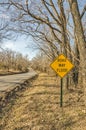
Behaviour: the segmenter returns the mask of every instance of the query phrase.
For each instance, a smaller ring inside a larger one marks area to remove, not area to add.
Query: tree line
[[[6,50],[0,51],[0,70],[4,70],[9,72],[10,71],[21,71],[22,72],[23,71],[24,72],[28,71],[29,65],[29,61],[27,56],[24,56],[20,53],[7,49],[4,49]]]

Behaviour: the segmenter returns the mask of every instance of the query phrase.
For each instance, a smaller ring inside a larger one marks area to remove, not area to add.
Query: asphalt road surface
[[[32,77],[36,75],[37,73],[33,71],[30,71],[32,72],[19,74],[12,75],[0,76],[0,92],[3,92],[10,88],[10,87],[14,87],[14,86],[19,84]]]

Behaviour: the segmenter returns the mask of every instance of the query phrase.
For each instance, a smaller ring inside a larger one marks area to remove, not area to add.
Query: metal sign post
[[[64,106],[63,105],[63,78],[61,78],[61,83],[60,96],[60,107]]]
[[[61,85],[60,98],[60,107],[64,106],[63,105],[63,77],[75,66],[62,54],[58,56],[55,61],[52,62],[50,66],[51,66],[51,67],[61,78]]]

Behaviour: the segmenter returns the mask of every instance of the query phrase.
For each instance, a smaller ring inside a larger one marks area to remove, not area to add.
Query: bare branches
[[[82,19],[86,11],[86,5],[85,5],[80,17],[82,18],[80,19]]]
[[[27,71],[29,63],[29,61],[27,57],[28,56],[23,56],[23,55],[17,52],[11,51],[13,50],[5,49],[2,48],[2,51],[0,53],[0,69],[4,70],[2,69],[9,71],[11,69],[12,70],[23,71]]]
[[[67,15],[65,12],[64,1],[62,0],[58,0],[58,2],[53,0],[41,0],[38,4],[38,1],[30,0],[24,0],[20,2],[21,1],[13,0],[9,0],[8,3],[3,2],[2,4],[4,5],[5,4],[9,5],[13,10],[12,15],[11,14],[10,9],[8,10],[11,16],[12,16],[11,19],[12,25],[9,26],[9,30],[12,31],[12,30],[16,32],[17,33],[26,34],[27,36],[29,35],[33,36],[36,40],[42,41],[49,45],[55,52],[55,54],[58,47],[56,46],[61,45],[59,46],[63,48],[63,51],[66,47],[67,49],[71,48],[70,45],[70,40],[72,40],[68,38],[74,38],[70,35],[74,33],[72,32],[73,33],[69,32],[69,31],[67,27],[69,26],[68,21],[70,19],[69,15],[67,20]],[[82,16],[83,18],[83,14],[82,12]],[[15,12],[16,10],[16,14]],[[72,24],[71,26],[73,26]],[[16,29],[15,27],[16,25]]]
[[[46,4],[45,0],[42,0],[43,3],[45,7],[50,14],[51,16],[56,22],[60,27],[61,25],[60,21],[58,21],[58,20],[54,15]]]

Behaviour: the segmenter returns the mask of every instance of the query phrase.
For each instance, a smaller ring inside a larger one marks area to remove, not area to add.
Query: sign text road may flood
[[[62,54],[60,55],[59,55],[55,61],[51,64],[51,66],[61,78],[62,78],[72,69],[74,65]]]

